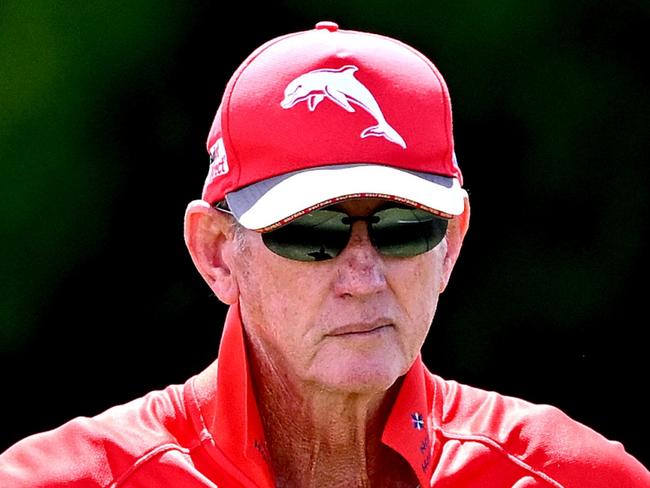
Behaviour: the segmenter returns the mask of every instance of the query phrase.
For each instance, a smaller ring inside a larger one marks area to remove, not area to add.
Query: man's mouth
[[[393,326],[393,324],[387,321],[375,321],[377,322],[361,323],[356,323],[348,324],[334,328],[325,335],[330,336],[352,336],[356,335],[360,336],[367,335],[372,335]]]

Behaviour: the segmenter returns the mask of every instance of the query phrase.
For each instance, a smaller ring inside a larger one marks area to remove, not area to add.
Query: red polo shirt
[[[251,384],[238,307],[232,307],[227,316],[218,361],[183,385],[174,385],[91,418],[77,418],[54,430],[32,436],[16,444],[0,456],[0,488],[73,487],[146,488],[168,486],[176,488],[221,487],[274,487],[264,435]],[[513,398],[446,381],[430,373],[418,358],[405,377],[398,396],[383,431],[382,441],[404,457],[418,477],[421,487],[476,487],[487,488],[578,487],[603,488],[650,487],[650,473],[618,443],[609,441],[590,429],[572,420],[553,407],[535,405]]]

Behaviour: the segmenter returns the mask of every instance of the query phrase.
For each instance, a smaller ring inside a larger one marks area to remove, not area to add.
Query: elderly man
[[[0,484],[3,488],[49,486],[94,487],[487,487],[650,487],[650,473],[617,442],[611,442],[553,408],[446,381],[427,371],[419,353],[459,253],[469,223],[469,201],[454,154],[450,98],[440,72],[422,54],[396,40],[372,34],[341,30],[332,22],[320,22],[315,29],[273,39],[251,54],[230,79],[207,141],[211,163],[201,199],[188,204],[184,237],[197,269],[220,300],[230,305],[217,361],[184,385],[174,385],[92,418],[78,418],[53,431],[35,435],[11,447],[0,459]]]

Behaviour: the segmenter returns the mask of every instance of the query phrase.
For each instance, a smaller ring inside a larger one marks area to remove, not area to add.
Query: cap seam
[[[391,42],[408,50],[417,56],[426,66],[436,78],[441,88],[441,100],[443,104],[448,101],[449,107],[449,111],[445,111],[445,131],[447,139],[451,141],[451,144],[446,155],[446,160],[451,160],[454,149],[453,148],[453,139],[451,129],[452,122],[451,105],[451,99],[448,88],[444,80],[433,63],[422,53],[413,47],[397,39],[382,35],[370,32],[363,32],[363,34],[390,41]],[[359,31],[346,31],[349,32],[357,32],[362,33]]]

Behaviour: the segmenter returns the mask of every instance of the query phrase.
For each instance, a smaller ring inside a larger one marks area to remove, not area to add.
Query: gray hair
[[[234,216],[232,216],[230,225],[230,229],[232,233],[234,242],[235,242],[237,251],[244,254],[248,249],[248,243],[246,239],[246,228],[239,223]]]

